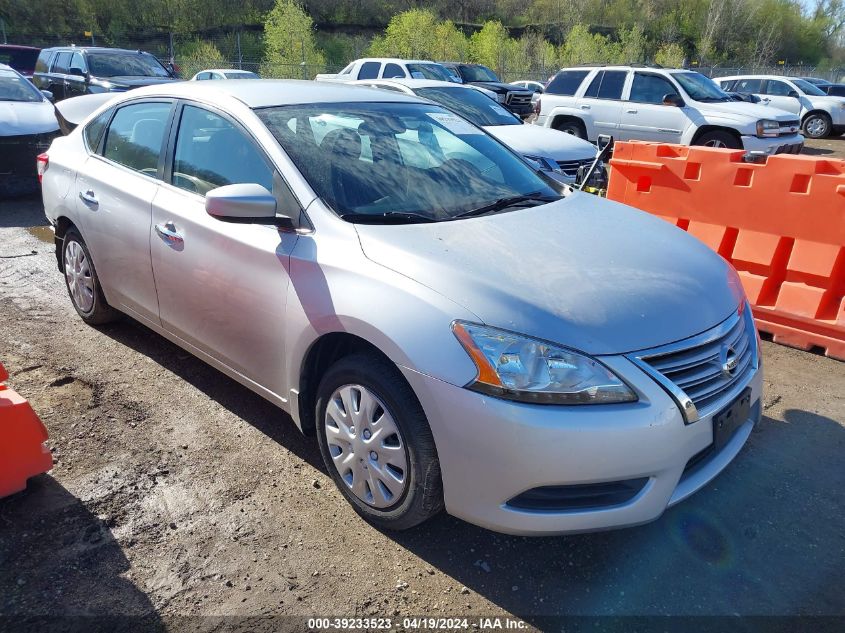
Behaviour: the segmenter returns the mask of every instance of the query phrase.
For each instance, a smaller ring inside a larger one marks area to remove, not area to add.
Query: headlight
[[[763,119],[757,122],[756,126],[757,136],[760,137],[769,137],[778,136],[780,131],[780,126],[779,121]]]
[[[453,332],[474,362],[478,370],[478,376],[467,388],[491,395],[523,402],[569,405],[632,402],[637,400],[636,394],[616,375],[595,359],[545,342],[494,328],[455,320],[452,326]]]
[[[557,163],[553,160],[549,158],[540,156],[530,155],[523,155],[523,157],[533,163],[537,164],[540,169],[548,171],[559,171],[559,167]]]
[[[506,93],[497,93],[496,97],[498,102],[503,104],[506,100],[506,96],[507,97]]]

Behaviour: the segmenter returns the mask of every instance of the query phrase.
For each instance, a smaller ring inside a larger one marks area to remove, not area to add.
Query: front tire
[[[556,122],[553,128],[565,133],[570,134],[584,140],[587,140],[587,134],[584,125],[579,121],[572,119]]]
[[[339,490],[360,516],[377,527],[394,530],[402,530],[416,526],[439,512],[444,505],[439,463],[431,431],[419,402],[397,368],[384,358],[374,353],[360,353],[341,359],[326,372],[317,390],[316,414],[318,442],[327,469]]]
[[[802,131],[804,135],[814,139],[824,138],[830,135],[832,128],[832,122],[829,116],[822,113],[814,113],[807,116],[803,122]]]
[[[727,132],[718,130],[714,130],[703,134],[695,141],[694,145],[720,148],[735,149],[742,149],[742,145],[739,139]]]
[[[75,309],[84,322],[90,325],[98,325],[110,322],[119,318],[119,313],[106,302],[90,254],[84,241],[81,236],[75,228],[69,228],[64,235],[62,254],[62,266],[69,295]]]

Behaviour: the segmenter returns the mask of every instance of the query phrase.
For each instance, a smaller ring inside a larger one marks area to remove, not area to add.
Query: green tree
[[[685,58],[685,53],[682,47],[678,43],[670,42],[660,46],[655,54],[654,59],[655,63],[668,68],[678,68],[682,66]]]
[[[220,51],[214,44],[203,40],[194,39],[186,42],[178,47],[175,52],[176,62],[180,67],[182,77],[188,79],[201,70],[211,68],[230,67]]]
[[[269,77],[298,78],[311,78],[315,74],[322,71],[325,61],[324,56],[315,43],[313,22],[300,3],[295,0],[276,0],[275,6],[268,14],[264,24],[265,61],[261,69],[262,75]]]
[[[590,33],[588,27],[582,24],[578,24],[571,29],[560,49],[560,57],[561,65],[566,66],[587,63],[605,63],[613,61],[619,56],[618,49],[606,36]]]
[[[470,57],[473,61],[491,67],[501,74],[505,65],[509,40],[509,34],[500,21],[486,21],[482,28],[470,37],[469,46]]]

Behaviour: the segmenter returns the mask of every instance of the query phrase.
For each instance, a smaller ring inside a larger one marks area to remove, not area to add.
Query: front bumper
[[[712,414],[686,425],[675,401],[655,382],[626,357],[604,357],[603,362],[626,379],[638,393],[640,401],[629,404],[571,407],[516,403],[486,396],[402,367],[403,372],[421,402],[432,429],[440,460],[446,509],[450,514],[494,531],[525,535],[551,535],[617,528],[645,523],[658,518],[667,507],[684,499],[713,479],[739,452],[761,414],[762,371],[757,369],[746,384],[751,390],[751,414],[722,449],[687,469],[688,463],[712,443]],[[536,487],[592,484],[647,479],[633,498],[618,505],[561,511],[529,510],[509,506],[508,501]]]
[[[804,142],[804,137],[800,134],[796,134],[765,138],[761,138],[754,136],[742,136],[743,149],[747,151],[761,152],[771,155],[784,153],[791,154],[799,154],[803,148]]]

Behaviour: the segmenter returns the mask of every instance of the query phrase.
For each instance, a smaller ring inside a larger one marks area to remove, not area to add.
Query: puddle
[[[31,227],[26,230],[40,241],[53,244],[54,240],[54,234],[51,226],[37,226],[35,227]]]

